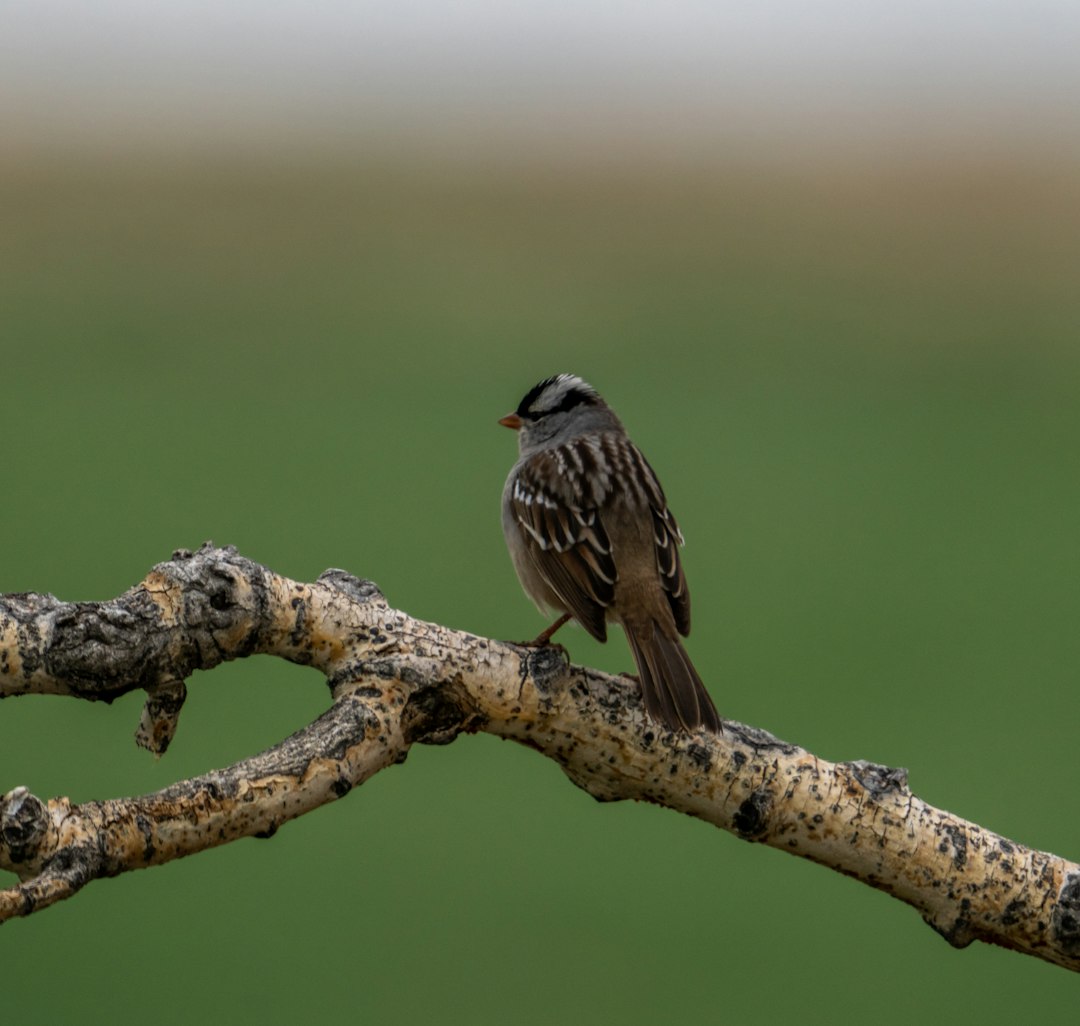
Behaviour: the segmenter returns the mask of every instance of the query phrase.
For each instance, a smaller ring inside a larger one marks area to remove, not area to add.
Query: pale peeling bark
[[[207,545],[195,554],[183,551],[153,569],[141,584],[111,602],[69,604],[41,594],[10,595],[0,599],[0,697],[42,692],[105,701],[139,687],[148,693],[137,741],[160,753],[173,737],[191,671],[255,653],[269,653],[323,670],[332,691],[332,706],[310,725],[259,756],[143,797],[74,804],[63,797],[44,802],[19,786],[0,798],[0,867],[18,873],[22,884],[0,893],[0,921],[33,912],[76,892],[91,880],[161,863],[246,836],[269,836],[284,822],[345,794],[381,769],[404,760],[412,743],[442,743],[481,730],[528,745],[559,763],[572,781],[600,800],[645,799],[700,818],[743,838],[801,855],[884,890],[917,908],[929,924],[957,948],[981,939],[1080,970],[1080,865],[1035,851],[933,807],[910,793],[905,772],[864,762],[828,763],[759,729],[727,721],[723,736],[671,734],[644,717],[636,683],[567,664],[558,648],[532,649],[488,640],[420,621],[389,607],[374,585],[333,569],[312,585],[290,581],[235,553]]]

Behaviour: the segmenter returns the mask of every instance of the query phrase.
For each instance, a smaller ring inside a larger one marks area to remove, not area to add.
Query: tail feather
[[[646,711],[651,718],[676,732],[689,732],[702,728],[713,733],[722,733],[721,720],[709,694],[678,638],[668,635],[654,622],[642,627],[623,624],[637,667]]]

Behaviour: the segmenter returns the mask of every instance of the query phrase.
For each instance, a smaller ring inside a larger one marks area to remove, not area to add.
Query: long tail
[[[655,621],[643,626],[623,624],[637,666],[646,711],[651,718],[674,731],[691,732],[701,727],[712,733],[722,733],[721,720],[709,694],[678,638],[668,636]]]

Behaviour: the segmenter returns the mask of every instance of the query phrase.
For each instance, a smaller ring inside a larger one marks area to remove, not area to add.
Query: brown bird
[[[618,622],[624,629],[637,666],[646,711],[653,720],[675,731],[722,731],[721,719],[679,638],[690,630],[690,599],[678,551],[683,539],[655,474],[614,413],[593,388],[577,376],[563,373],[540,382],[525,395],[517,409],[498,422],[519,432],[519,458],[508,476],[502,499],[502,525],[514,566],[526,594],[544,611],[563,614],[536,642],[543,645],[571,617],[597,639],[605,642],[608,621]]]

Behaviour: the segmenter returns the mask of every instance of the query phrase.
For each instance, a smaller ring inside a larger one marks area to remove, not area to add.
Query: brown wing
[[[654,545],[660,579],[667,596],[677,628],[682,635],[688,635],[690,628],[690,598],[678,548],[683,544],[683,537],[676,521],[668,508],[665,495],[655,474],[640,450],[632,445],[633,455],[639,472],[636,478],[644,484],[648,503],[652,512]]]
[[[610,543],[593,496],[576,481],[575,466],[556,450],[538,454],[521,466],[512,486],[510,496],[511,507],[534,566],[574,618],[598,640],[606,640],[606,610],[613,602],[617,574]]]

